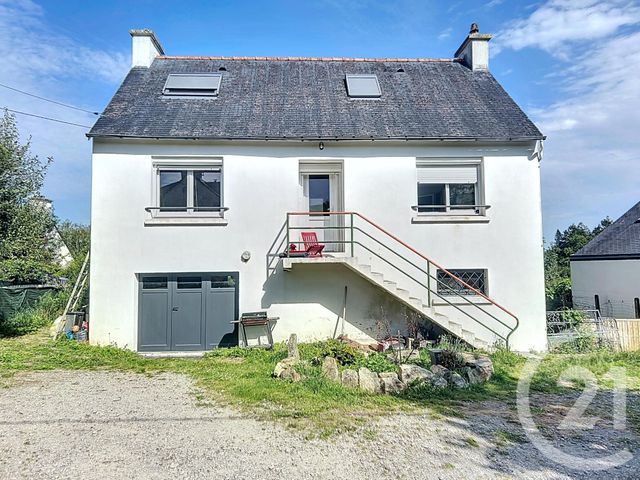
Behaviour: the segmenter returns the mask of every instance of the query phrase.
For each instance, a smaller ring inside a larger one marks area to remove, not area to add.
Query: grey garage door
[[[145,274],[139,275],[140,282],[138,347],[139,351],[180,351],[207,350],[221,346],[237,345],[237,334],[231,322],[238,317],[238,272],[224,272],[222,273],[199,273]]]

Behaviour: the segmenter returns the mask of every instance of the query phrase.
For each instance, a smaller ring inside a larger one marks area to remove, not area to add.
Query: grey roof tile
[[[571,257],[572,260],[584,260],[596,257],[629,258],[640,258],[640,201],[638,203]]]
[[[543,136],[489,72],[472,71],[457,61],[391,60],[378,61],[315,59],[255,59],[158,57],[149,68],[137,67],[132,69],[88,135],[133,137],[239,139],[382,139],[427,138],[538,139]],[[226,68],[217,98],[181,98],[162,96],[162,89],[169,73],[191,73],[219,72],[220,67]],[[378,75],[383,97],[372,99],[348,98],[344,76],[348,74],[367,73]],[[405,73],[396,72],[401,67]]]

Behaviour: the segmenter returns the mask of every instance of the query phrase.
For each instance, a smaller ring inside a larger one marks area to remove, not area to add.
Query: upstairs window
[[[182,215],[219,216],[224,210],[222,199],[222,165],[180,166],[167,166],[157,166],[158,198],[156,212],[160,216]]]
[[[216,73],[204,73],[200,74],[170,74],[167,79],[163,91],[163,95],[176,96],[202,96],[209,97],[218,95],[222,78],[222,74]]]
[[[360,74],[358,75],[346,75],[347,92],[349,97],[356,98],[377,98],[381,97],[381,91],[377,76],[375,75],[364,75]]]
[[[444,296],[457,295],[477,295],[476,293],[454,278],[443,271],[439,269],[437,272],[437,293]],[[458,269],[457,270],[447,270],[465,283],[485,295],[487,294],[486,270],[482,269]]]
[[[421,214],[440,214],[465,215],[484,214],[487,207],[480,204],[480,191],[478,170],[479,164],[455,164],[451,165],[437,164],[418,164],[417,171],[417,204],[414,208]]]

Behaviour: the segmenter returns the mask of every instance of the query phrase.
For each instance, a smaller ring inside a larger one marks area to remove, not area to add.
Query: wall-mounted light
[[[249,261],[251,257],[251,253],[249,251],[245,251],[241,254],[241,258],[242,262],[246,262],[245,263]]]
[[[320,150],[324,150],[324,143],[322,142],[319,143],[319,148]]]

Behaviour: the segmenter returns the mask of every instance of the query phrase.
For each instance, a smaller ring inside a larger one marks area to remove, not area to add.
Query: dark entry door
[[[204,326],[203,317],[204,309],[203,280],[202,276],[187,276],[179,275],[171,282],[173,286],[171,316],[171,350],[181,351],[186,350],[204,350]]]
[[[228,346],[237,344],[237,334],[231,322],[238,317],[238,273],[200,273],[140,275],[139,327],[138,346],[139,351],[173,351],[206,350],[220,346]]]

